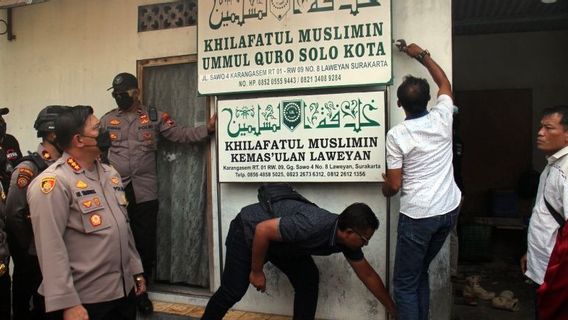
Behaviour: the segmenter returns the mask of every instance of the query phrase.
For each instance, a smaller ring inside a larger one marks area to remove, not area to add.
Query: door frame
[[[207,178],[206,195],[206,208],[205,208],[208,252],[207,254],[208,258],[209,286],[208,291],[212,296],[212,291],[214,287],[215,267],[214,269],[213,230],[212,184],[213,182],[211,155],[211,148],[205,148],[206,180]],[[144,104],[143,98],[144,68],[151,67],[155,67],[179,64],[198,63],[197,54],[187,55],[155,58],[137,60],[137,78],[139,82],[139,87],[141,100]],[[205,123],[211,115],[210,110],[211,97],[207,95],[205,104],[207,109],[205,114],[206,116]],[[180,290],[168,290],[167,292],[176,293]],[[201,291],[196,293],[200,295],[205,294]],[[193,290],[186,290],[191,294]],[[165,285],[169,287],[174,285]]]

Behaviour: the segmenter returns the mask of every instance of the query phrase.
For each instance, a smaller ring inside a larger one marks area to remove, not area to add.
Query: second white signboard
[[[383,90],[375,92],[356,92],[336,94],[262,98],[231,100],[219,100],[218,105],[218,138],[219,182],[380,182],[384,171],[385,111],[385,98]]]

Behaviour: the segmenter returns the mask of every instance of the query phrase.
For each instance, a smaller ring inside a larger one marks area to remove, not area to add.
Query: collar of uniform
[[[76,173],[80,173],[81,172],[85,170],[80,166],[80,164],[76,162],[76,161],[73,157],[68,155],[65,159],[66,164]]]
[[[337,218],[332,229],[332,233],[330,238],[330,242],[329,243],[330,247],[332,247],[336,246],[336,236],[338,225],[338,218]]]
[[[117,109],[117,113],[118,115],[122,115],[126,113],[122,110],[123,109],[117,108]],[[141,107],[139,107],[136,109],[136,113],[139,114],[143,113],[144,112]]]
[[[551,164],[555,162],[564,156],[568,154],[568,146],[565,146],[565,147],[561,149],[554,154],[547,158],[548,164]]]
[[[60,155],[58,152],[54,153],[49,152],[44,146],[40,143],[37,150],[37,153],[41,155],[42,159],[49,162],[50,161],[54,161],[60,157]]]

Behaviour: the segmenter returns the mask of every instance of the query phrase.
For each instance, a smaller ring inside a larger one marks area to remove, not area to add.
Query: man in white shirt
[[[401,190],[400,211],[393,282],[394,288],[394,296],[398,311],[399,319],[429,319],[429,289],[428,270],[430,263],[439,251],[457,219],[461,193],[454,180],[452,161],[452,141],[453,101],[450,82],[442,69],[431,57],[429,52],[414,43],[400,49],[424,65],[439,88],[436,104],[429,112],[426,107],[430,98],[428,81],[408,75],[397,90],[398,104],[405,110],[406,120],[389,130],[386,141],[387,157],[387,168],[382,189],[384,195],[389,197]]]
[[[537,148],[545,154],[548,162],[541,175],[537,194],[528,229],[528,243],[527,254],[521,258],[521,268],[524,274],[541,287],[544,282],[551,255],[555,246],[560,225],[566,221],[568,216],[568,156],[568,106],[557,106],[544,110],[537,137]],[[548,209],[546,202],[550,205],[555,213]]]

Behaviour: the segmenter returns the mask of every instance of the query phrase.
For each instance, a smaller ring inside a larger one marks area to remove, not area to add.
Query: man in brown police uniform
[[[43,140],[39,144],[36,152],[22,158],[12,174],[10,182],[10,191],[6,203],[6,221],[10,251],[14,265],[12,277],[12,307],[14,319],[41,319],[45,311],[42,297],[37,292],[42,279],[41,272],[33,240],[33,234],[26,195],[29,183],[40,173],[57,160],[62,155],[55,143],[55,121],[60,113],[68,109],[70,107],[57,105],[51,105],[44,108],[38,113],[34,126],[37,132],[37,136]],[[33,296],[32,310],[30,310],[30,300]]]
[[[135,295],[143,294],[146,289],[142,266],[128,222],[125,197],[119,174],[111,167],[100,162],[100,153],[110,145],[108,133],[100,129],[100,122],[93,114],[92,108],[88,106],[77,106],[60,114],[56,121],[56,142],[64,151],[61,158],[35,178],[29,185],[27,194],[35,242],[43,278],[39,291],[45,298],[45,304],[48,317],[55,319],[135,319],[136,315]]]
[[[156,259],[156,235],[157,215],[159,206],[158,197],[156,155],[158,139],[162,137],[173,142],[186,143],[202,142],[215,132],[216,114],[211,117],[206,125],[194,128],[177,126],[167,113],[143,106],[139,98],[140,93],[136,77],[128,73],[119,73],[112,81],[112,95],[119,107],[102,116],[101,126],[108,130],[112,141],[108,158],[113,167],[119,172],[126,190],[126,196],[128,200],[128,213],[137,248],[140,254],[144,268],[146,280],[151,279]],[[146,294],[139,297],[138,308],[144,315],[153,312],[153,306]]]

